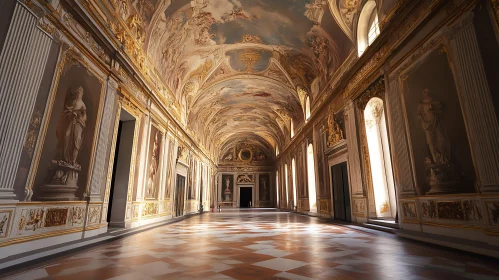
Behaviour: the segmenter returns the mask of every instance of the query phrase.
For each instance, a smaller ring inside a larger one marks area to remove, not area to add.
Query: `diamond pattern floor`
[[[498,263],[493,260],[390,237],[357,231],[338,225],[324,223],[315,218],[283,212],[269,211],[227,211],[196,216],[178,223],[157,228],[115,241],[14,276],[8,279],[68,279],[73,280],[86,279],[131,279],[136,280],[159,279],[499,279]]]

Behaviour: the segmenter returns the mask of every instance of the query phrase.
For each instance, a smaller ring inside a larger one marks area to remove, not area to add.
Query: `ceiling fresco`
[[[312,101],[354,49],[352,41],[352,14],[356,13],[359,4],[358,0],[244,0],[116,0],[119,13],[139,37],[145,51],[175,96],[183,111],[182,120],[189,130],[198,135],[202,144],[208,149],[220,150],[221,146],[234,139],[259,138],[272,147],[283,146],[290,138],[290,121],[297,127],[304,122],[304,94],[310,94]]]

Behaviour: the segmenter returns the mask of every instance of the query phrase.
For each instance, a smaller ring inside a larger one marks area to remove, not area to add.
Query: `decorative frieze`
[[[401,204],[401,209],[402,217],[404,221],[409,220],[416,220],[418,219],[416,203],[413,201],[401,201],[400,206]]]
[[[13,216],[14,209],[1,209],[0,207],[0,239],[8,237],[11,227]]]

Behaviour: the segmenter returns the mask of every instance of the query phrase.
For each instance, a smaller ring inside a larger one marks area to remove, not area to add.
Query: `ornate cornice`
[[[313,107],[312,115],[308,122],[303,126],[303,130],[307,130],[312,126],[316,125],[320,118],[324,118],[327,114],[327,109],[330,104],[336,101],[345,103],[349,101],[358,98],[373,81],[382,74],[381,69],[394,50],[415,30],[418,25],[434,11],[448,3],[446,0],[421,0],[417,1],[404,1],[385,25],[380,35],[376,40],[360,58],[353,61],[353,65],[346,72],[342,74],[340,79],[335,75],[332,79],[328,87],[323,90],[318,101]],[[294,138],[280,153],[286,153],[287,148],[291,146],[293,142],[301,138],[301,133],[297,133]],[[438,28],[446,22],[452,20],[452,13],[442,21]],[[464,3],[460,5],[469,6]],[[336,98],[340,96],[341,101]]]
[[[492,11],[494,15],[497,26],[499,27],[499,0],[490,0]]]
[[[380,78],[375,82],[365,91],[363,93],[356,102],[359,109],[363,111],[365,108],[368,102],[374,97],[378,97],[382,99],[383,99],[385,92],[385,86],[384,77]]]

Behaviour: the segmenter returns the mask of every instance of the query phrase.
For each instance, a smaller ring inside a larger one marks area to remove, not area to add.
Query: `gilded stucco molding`
[[[35,1],[31,0],[18,0],[19,4],[20,3],[30,11],[37,17],[40,18],[44,17],[46,13],[44,9],[39,6]]]
[[[497,26],[498,28],[499,26],[499,0],[490,0],[492,11],[494,15]]]
[[[384,78],[380,78],[374,83],[358,98],[357,103],[358,108],[363,111],[365,108],[368,102],[374,97],[379,97],[383,100],[385,93],[385,85]]]
[[[70,29],[76,36],[74,37],[81,39],[87,48],[91,50],[106,64],[110,64],[111,60],[110,56],[106,52],[95,40],[90,32],[88,32],[74,19],[73,15],[63,10],[62,13],[62,17],[64,25]]]

